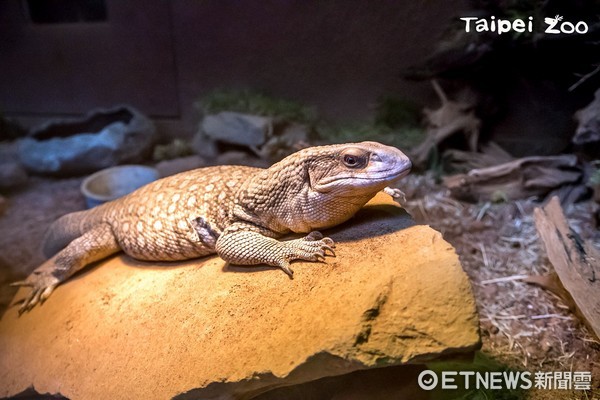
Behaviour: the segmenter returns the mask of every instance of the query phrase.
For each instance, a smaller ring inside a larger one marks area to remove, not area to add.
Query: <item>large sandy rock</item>
[[[295,279],[290,281],[280,270],[264,267],[231,267],[216,257],[175,264],[152,264],[137,262],[126,256],[113,257],[59,287],[46,303],[19,318],[15,307],[8,309],[0,323],[0,396],[12,396],[32,387],[39,393],[59,393],[71,399],[169,399],[248,399],[272,389],[371,368],[422,362],[455,353],[472,352],[479,344],[478,321],[469,283],[452,248],[440,234],[427,226],[416,226],[405,212],[380,195],[348,223],[327,232],[337,243],[337,258],[328,258],[327,263],[294,263]],[[16,298],[21,299],[26,294],[20,290]]]

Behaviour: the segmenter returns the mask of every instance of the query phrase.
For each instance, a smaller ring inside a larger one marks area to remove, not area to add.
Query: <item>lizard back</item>
[[[53,254],[67,245],[70,241],[102,223],[109,224],[122,250],[134,258],[144,260],[183,260],[202,256],[213,253],[216,240],[229,221],[229,212],[233,198],[242,183],[262,169],[258,168],[239,166],[216,166],[196,169],[171,176],[150,183],[123,197],[101,205],[93,209],[69,214],[62,217],[53,224],[47,234],[44,243],[44,254]],[[194,221],[201,221],[206,228],[203,235],[193,227]]]

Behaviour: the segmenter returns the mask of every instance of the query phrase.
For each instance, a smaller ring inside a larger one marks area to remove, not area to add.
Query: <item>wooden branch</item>
[[[546,206],[534,210],[535,223],[541,239],[545,246],[548,257],[554,268],[562,284],[572,298],[578,314],[595,334],[600,339],[600,253],[588,242],[582,240],[576,232],[569,227],[557,197],[553,197]]]
[[[483,201],[493,200],[494,196],[500,195],[507,200],[521,199],[532,196],[542,196],[557,188],[567,184],[573,184],[580,181],[582,174],[581,169],[577,164],[577,157],[573,155],[546,156],[538,156],[521,158],[501,164],[486,168],[474,169],[465,174],[461,174],[445,177],[443,182],[454,197],[468,200]]]
[[[446,150],[443,155],[444,163],[449,165],[454,170],[465,172],[474,169],[478,169],[490,167],[512,161],[514,158],[497,144],[493,142],[489,142],[481,146],[481,152],[471,152],[452,149]]]
[[[479,134],[481,125],[480,119],[475,115],[474,104],[468,101],[450,101],[437,81],[433,80],[431,83],[442,104],[439,109],[433,110],[426,108],[424,110],[425,119],[428,125],[425,140],[411,151],[411,158],[415,166],[423,166],[426,162],[431,151],[447,138],[458,133],[462,133],[467,139],[471,151],[477,151]]]
[[[433,79],[431,82],[432,86],[433,86],[434,90],[440,99],[442,103],[442,106],[444,103],[448,103],[448,99],[445,93],[437,81],[438,80]]]
[[[600,72],[600,65],[598,65],[595,69],[578,80],[575,84],[571,85],[568,89],[569,92],[573,91],[579,86],[599,72]]]

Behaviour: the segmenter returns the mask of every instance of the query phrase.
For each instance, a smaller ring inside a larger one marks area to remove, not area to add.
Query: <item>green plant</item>
[[[596,160],[591,163],[594,168],[594,169],[589,178],[588,183],[591,186],[596,186],[600,185],[600,160]]]
[[[443,390],[437,388],[432,391],[431,396],[431,400],[520,400],[525,398],[525,390],[517,387],[513,389],[505,387],[501,389],[488,389],[481,387],[477,388],[475,383],[471,382],[469,389],[460,384],[461,380],[457,379],[458,385],[458,389]],[[510,368],[505,365],[499,363],[490,357],[479,351],[476,353],[472,362],[448,361],[434,362],[427,364],[427,368],[433,371],[439,376],[444,371],[456,371],[457,373],[471,371],[483,375],[493,373],[519,374],[521,372]],[[533,375],[529,379],[533,381]]]
[[[314,109],[298,102],[274,97],[259,91],[246,89],[244,90],[217,90],[210,93],[200,99],[196,104],[204,114],[212,114],[224,111],[229,111],[281,118],[288,121],[292,121],[309,125],[313,125],[317,120],[317,115]]]
[[[378,99],[375,111],[375,125],[391,128],[415,128],[419,126],[420,116],[420,108],[414,103],[395,96],[383,96]]]
[[[395,129],[388,127],[365,122],[354,122],[356,123],[334,124],[322,124],[316,127],[320,137],[329,142],[337,143],[367,141],[376,141],[395,146],[404,150],[412,148],[421,142],[424,136],[424,132],[422,128],[418,127],[403,127]]]
[[[171,142],[167,144],[161,145],[155,145],[153,152],[153,161],[162,161],[193,155],[194,153],[191,143],[180,139],[176,139]]]

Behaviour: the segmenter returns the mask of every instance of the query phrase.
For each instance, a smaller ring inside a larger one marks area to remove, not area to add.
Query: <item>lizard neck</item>
[[[289,232],[304,233],[337,225],[349,219],[368,201],[373,197],[376,193],[354,193],[350,196],[342,196],[338,193],[332,192],[319,192],[312,189],[307,169],[303,163],[289,163],[276,165],[257,174],[243,185],[234,202],[233,214],[235,219],[240,219],[263,227],[282,235]]]

